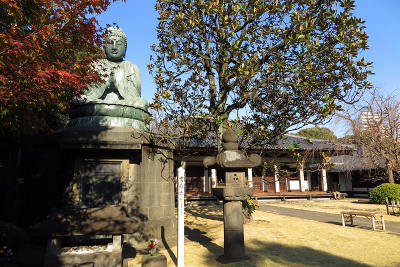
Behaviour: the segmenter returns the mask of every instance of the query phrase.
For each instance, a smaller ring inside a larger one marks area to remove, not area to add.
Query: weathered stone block
[[[172,213],[173,215],[174,211],[174,206],[168,205],[170,206],[164,206],[162,207],[164,212],[163,213],[163,217],[169,217],[171,214]]]
[[[160,206],[166,206],[171,204],[171,195],[169,194],[163,193],[161,194],[160,195]]]
[[[164,211],[162,207],[158,206],[154,207],[150,207],[149,210],[149,219],[151,220],[161,218],[164,216]]]
[[[142,266],[143,267],[166,267],[167,265],[167,258],[163,255],[159,255],[157,256],[147,256],[143,259]]]
[[[121,251],[115,252],[108,252],[104,251],[99,252],[84,254],[66,254],[47,256],[46,255],[44,267],[64,267],[85,266],[108,267],[113,266],[121,266],[122,262],[122,258]],[[91,265],[85,265],[83,264],[91,263]]]
[[[161,192],[164,193],[170,193],[172,189],[173,192],[173,185],[172,181],[170,182],[162,182],[161,185]]]
[[[235,187],[244,186],[245,178],[245,172],[226,172],[225,175],[225,182],[227,187],[230,186]]]
[[[244,236],[243,225],[242,205],[240,201],[230,201],[224,203],[224,254],[225,258],[236,259],[240,259],[245,258]]]
[[[152,192],[151,184],[149,183],[141,183],[140,186],[139,198],[140,206],[143,207],[149,207],[151,206]]]

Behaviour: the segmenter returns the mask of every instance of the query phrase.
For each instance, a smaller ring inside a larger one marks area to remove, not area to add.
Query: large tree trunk
[[[228,123],[228,115],[224,114],[224,116],[222,118],[222,122],[217,128],[218,134],[218,141],[217,139],[218,151],[219,153],[222,152],[223,148],[222,147],[222,136],[227,127]]]
[[[394,183],[393,170],[391,167],[391,166],[388,165],[387,167],[387,171],[389,183]]]

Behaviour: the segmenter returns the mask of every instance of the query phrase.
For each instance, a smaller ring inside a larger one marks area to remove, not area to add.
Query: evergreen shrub
[[[396,200],[400,200],[400,184],[387,183],[383,183],[370,191],[369,196],[370,200],[372,203],[383,204],[385,203],[385,197],[387,197],[390,199]]]

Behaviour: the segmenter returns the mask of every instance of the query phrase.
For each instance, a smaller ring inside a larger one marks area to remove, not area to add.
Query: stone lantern
[[[222,146],[223,150],[215,157],[206,157],[203,161],[203,165],[206,167],[217,164],[225,175],[225,186],[220,186],[213,189],[213,194],[219,199],[223,199],[224,233],[224,254],[217,259],[222,262],[234,262],[249,259],[245,254],[244,239],[243,222],[242,201],[246,200],[253,195],[253,188],[250,188],[245,182],[246,169],[255,167],[261,165],[262,161],[260,156],[256,154],[252,154],[248,156],[238,149],[238,135],[230,128],[226,128],[222,137]]]

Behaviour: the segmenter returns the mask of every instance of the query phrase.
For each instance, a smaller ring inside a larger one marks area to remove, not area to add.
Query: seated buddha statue
[[[141,81],[139,68],[134,63],[122,60],[125,56],[127,47],[127,38],[122,29],[115,27],[111,27],[107,29],[105,39],[105,45],[104,47],[106,58],[95,62],[94,67],[96,71],[100,74],[104,81],[103,83],[90,86],[88,88],[82,96],[83,99],[87,101],[93,101],[117,103],[126,104],[144,108],[148,106],[147,101],[141,98]]]
[[[71,121],[69,127],[80,126],[117,126],[137,128],[144,128],[142,122],[148,119],[148,102],[141,97],[141,81],[139,68],[134,63],[122,60],[124,59],[127,47],[127,38],[123,30],[117,27],[111,27],[106,30],[105,36],[104,49],[106,58],[97,61],[93,63],[93,68],[101,76],[101,82],[88,86],[84,93],[78,98],[72,101],[70,115]],[[140,127],[137,126],[139,122]]]

